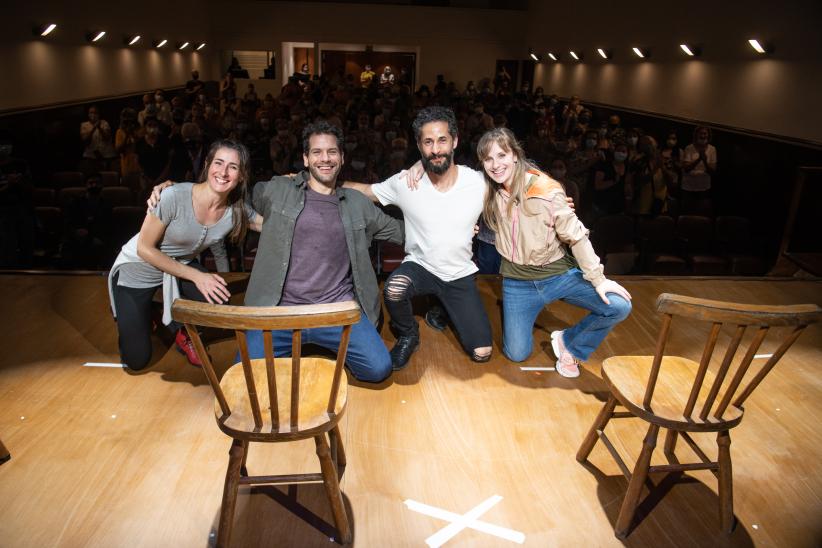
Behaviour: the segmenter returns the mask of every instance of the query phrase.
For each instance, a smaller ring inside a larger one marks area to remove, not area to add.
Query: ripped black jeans
[[[386,307],[390,316],[390,325],[398,336],[417,335],[419,330],[418,322],[413,317],[411,299],[416,296],[433,295],[438,297],[446,311],[466,352],[473,356],[476,348],[492,347],[492,337],[489,321],[476,286],[474,274],[451,281],[444,281],[428,271],[417,263],[406,261],[391,274],[384,285],[384,296]]]

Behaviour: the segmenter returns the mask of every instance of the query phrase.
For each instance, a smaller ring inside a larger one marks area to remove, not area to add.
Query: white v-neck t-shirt
[[[446,192],[440,192],[433,185],[427,174],[423,175],[416,190],[409,189],[405,181],[397,174],[380,183],[372,185],[372,189],[382,205],[396,205],[403,211],[405,225],[405,261],[415,262],[444,281],[452,281],[476,272],[478,268],[472,261],[472,242],[475,226],[482,212],[486,184],[482,173],[463,166],[458,166],[457,182]]]

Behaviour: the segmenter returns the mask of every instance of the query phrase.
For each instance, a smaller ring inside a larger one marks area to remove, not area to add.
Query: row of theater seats
[[[602,258],[607,274],[699,275],[765,275],[765,266],[762,257],[758,254],[751,239],[749,222],[746,218],[734,216],[720,216],[715,219],[706,216],[682,215],[675,219],[666,215],[650,218],[616,215],[603,217],[597,221],[592,231],[591,237],[594,247]]]

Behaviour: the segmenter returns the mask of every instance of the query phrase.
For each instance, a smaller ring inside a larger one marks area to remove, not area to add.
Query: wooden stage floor
[[[342,428],[349,463],[341,484],[358,547],[419,546],[450,522],[412,510],[409,500],[461,515],[494,496],[502,497],[480,520],[524,535],[524,546],[619,546],[612,530],[627,483],[601,443],[596,445],[587,468],[575,462],[574,454],[606,395],[599,364],[611,354],[652,354],[658,323],[653,307],[658,293],[669,292],[742,302],[776,304],[822,302],[822,283],[811,281],[654,280],[622,279],[634,296],[634,310],[586,364],[579,380],[563,379],[553,372],[522,371],[521,366],[553,366],[548,333],[578,320],[584,312],[563,303],[553,304],[539,316],[534,354],[523,364],[513,364],[500,354],[499,281],[484,277],[479,283],[495,330],[494,356],[490,364],[476,365],[460,350],[451,331],[437,333],[421,322],[422,345],[407,368],[380,386],[352,385]],[[29,276],[5,275],[0,290],[3,308],[0,338],[0,436],[13,458],[0,467],[0,547],[202,547],[213,545],[230,440],[217,429],[213,416],[213,396],[201,371],[188,365],[180,354],[156,341],[154,366],[136,375],[119,368],[84,367],[85,362],[118,362],[115,326],[110,316],[103,276]],[[822,325],[809,328],[747,404],[745,421],[731,433],[737,527],[730,537],[720,533],[716,479],[708,472],[691,472],[692,481],[675,486],[638,525],[625,543],[629,546],[746,546],[809,547],[822,545],[822,433],[816,421],[822,419]],[[241,488],[234,524],[233,546],[330,546],[332,517],[320,485],[308,485],[291,494],[277,488]],[[318,468],[311,441],[290,446],[252,445],[248,465],[251,474],[314,471]],[[617,421],[610,438],[629,460],[637,458],[644,429],[638,421]],[[454,547],[515,546],[514,542],[473,529],[463,529],[445,545]],[[698,360],[700,330],[680,324],[668,348]],[[232,356],[229,342],[210,347],[216,359]],[[711,457],[715,456],[714,437],[697,438]],[[686,444],[679,443],[677,453],[690,460]],[[719,345],[727,344],[729,333],[722,333]],[[391,345],[394,338],[384,329],[384,339]],[[663,462],[659,446],[653,463]]]

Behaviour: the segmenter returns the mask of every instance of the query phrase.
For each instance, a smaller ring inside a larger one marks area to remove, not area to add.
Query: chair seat
[[[218,425],[223,432],[235,438],[257,441],[281,441],[308,438],[330,429],[338,422],[344,411],[347,400],[347,381],[343,372],[339,383],[334,414],[329,416],[327,409],[335,368],[335,361],[318,357],[303,357],[300,363],[301,387],[299,397],[299,415],[296,427],[292,430],[290,423],[291,411],[288,403],[291,384],[292,358],[275,358],[275,368],[279,414],[279,429],[272,428],[265,359],[250,360],[262,416],[262,428],[255,427],[247,386],[241,362],[235,363],[225,373],[219,382],[232,413],[223,418],[219,403],[215,400],[215,414]]]
[[[661,365],[650,408],[646,410],[642,404],[653,361],[653,356],[615,356],[605,360],[602,365],[603,376],[620,402],[634,414],[650,422],[668,428],[685,431],[716,431],[729,429],[737,425],[742,419],[743,411],[730,404],[720,420],[709,414],[705,420],[700,419],[699,415],[715,377],[710,370],[706,372],[703,388],[699,395],[691,417],[685,417],[682,413],[685,408],[689,396],[687,387],[692,386],[699,364],[686,358],[675,356],[663,356]],[[714,409],[723,395],[721,391],[714,405]]]

